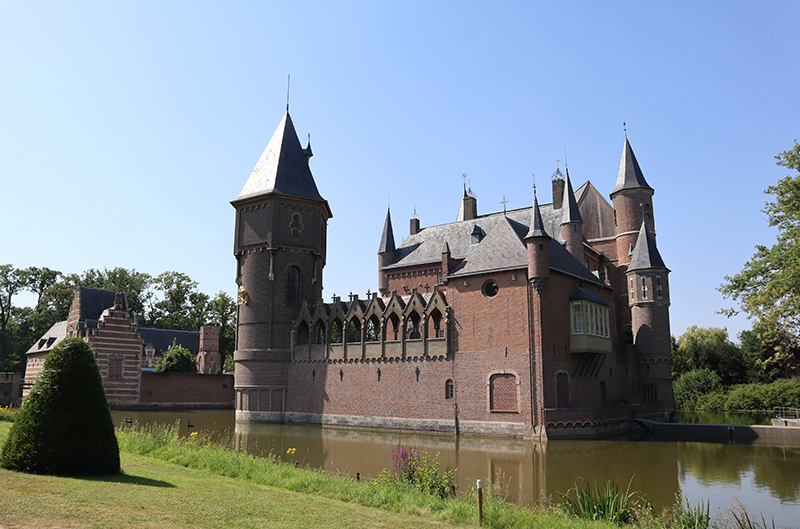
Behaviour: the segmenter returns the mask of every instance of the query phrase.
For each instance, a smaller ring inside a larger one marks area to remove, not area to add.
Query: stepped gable
[[[96,327],[96,322],[100,319],[103,313],[106,309],[114,307],[116,291],[86,287],[79,287],[80,295],[80,308],[79,321],[92,322]],[[127,311],[127,303],[126,298],[123,294],[122,299],[122,310]]]
[[[235,204],[244,200],[275,194],[309,199],[327,203],[320,194],[317,188],[308,163],[308,152],[302,148],[290,116],[287,111],[257,163],[240,194],[232,203]]]

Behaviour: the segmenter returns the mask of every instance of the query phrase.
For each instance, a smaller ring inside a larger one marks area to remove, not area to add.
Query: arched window
[[[517,380],[515,375],[508,373],[503,374],[495,374],[490,377],[490,410],[493,412],[518,412],[517,384]]]
[[[317,321],[314,327],[313,339],[315,344],[325,344],[325,324],[321,321]]]
[[[408,338],[412,340],[422,338],[420,330],[420,317],[418,313],[412,312],[409,316],[406,323],[407,326]]]
[[[429,333],[428,338],[444,338],[445,334],[442,325],[442,314],[438,309],[434,309],[429,316],[429,322],[428,327]]]
[[[309,345],[309,329],[308,325],[304,320],[298,325],[297,336],[297,345]]]
[[[386,334],[387,332],[386,338],[385,336],[386,341],[395,341],[399,340],[398,333],[400,326],[400,322],[398,316],[392,312],[388,318],[389,325],[387,327]]]
[[[335,319],[331,325],[331,332],[330,343],[342,343],[343,341],[342,324],[339,318]]]
[[[356,343],[361,342],[361,324],[360,320],[356,316],[348,322],[347,327],[347,343]]]
[[[380,322],[376,315],[372,315],[369,319],[366,325],[365,333],[365,337],[366,341],[371,342],[376,342],[380,341]]]
[[[445,388],[445,397],[446,399],[450,399],[454,398],[454,382],[451,378],[446,381]]]
[[[645,403],[653,403],[657,402],[657,387],[653,384],[649,383],[644,385],[644,397]]]
[[[300,270],[296,267],[293,266],[288,268],[286,274],[286,304],[300,304]]]

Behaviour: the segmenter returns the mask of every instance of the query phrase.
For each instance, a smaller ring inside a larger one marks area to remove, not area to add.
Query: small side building
[[[203,326],[199,332],[144,328],[139,327],[137,315],[129,313],[124,292],[120,292],[79,286],[75,293],[67,320],[55,323],[27,352],[27,362],[23,393],[25,399],[40,374],[47,354],[66,337],[77,337],[86,340],[95,352],[109,405],[116,408],[135,407],[152,403],[153,389],[170,382],[168,377],[147,383],[147,395],[143,396],[143,376],[152,376],[158,360],[174,342],[188,349],[197,360],[199,373],[216,373],[221,361],[218,343],[218,328],[214,326]],[[225,397],[201,398],[203,407],[222,398],[217,404],[229,405]],[[190,383],[202,393],[201,385],[212,382],[198,380]],[[183,399],[175,403],[184,406],[192,404]],[[161,407],[170,402],[158,402]]]

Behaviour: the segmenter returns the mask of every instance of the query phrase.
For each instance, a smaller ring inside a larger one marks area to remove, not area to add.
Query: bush
[[[61,342],[46,358],[42,372],[22,408],[16,415],[15,420],[0,454],[1,465],[8,469],[39,474],[74,475],[103,475],[120,473],[119,451],[112,421],[94,354],[89,344],[78,338],[68,338]]]
[[[393,472],[389,475],[385,470],[378,478],[378,482],[398,482],[412,487],[422,492],[444,498],[454,490],[455,476],[455,470],[446,471],[443,475],[439,476],[440,459],[438,453],[432,460],[424,450],[420,455],[415,446],[408,450],[398,441],[397,448],[392,455],[394,466]]]
[[[679,376],[677,380],[673,383],[673,388],[675,397],[676,407],[681,408],[697,408],[699,399],[705,395],[719,392],[722,388],[721,379],[715,372],[707,368],[703,368],[690,371]]]
[[[197,366],[195,358],[190,351],[182,346],[177,344],[174,338],[173,343],[170,347],[158,361],[156,365],[155,370],[159,372],[174,372],[197,373]]]

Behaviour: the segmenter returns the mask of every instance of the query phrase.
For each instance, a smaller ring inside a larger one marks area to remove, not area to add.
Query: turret
[[[616,185],[610,196],[613,202],[615,219],[615,229],[617,252],[620,267],[626,265],[630,262],[630,252],[636,240],[642,222],[646,223],[651,234],[655,237],[655,228],[652,207],[652,197],[655,191],[647,183],[640,168],[627,137],[624,144]]]
[[[390,209],[387,209],[387,214],[384,226],[378,251],[379,263],[379,289],[383,295],[388,294],[388,279],[387,274],[382,270],[393,260],[396,250],[390,213]]]
[[[637,376],[642,393],[641,397],[645,402],[664,401],[670,409],[674,407],[671,380],[671,340],[669,320],[669,309],[670,301],[668,275],[670,271],[665,265],[646,223],[642,221],[626,274],[629,297],[628,301],[631,312],[633,343],[636,356]]]
[[[527,250],[528,264],[528,279],[533,285],[540,296],[549,278],[549,250],[548,246],[551,238],[546,232],[539,208],[538,200],[534,189],[534,201],[530,219],[529,230],[525,238]]]
[[[579,262],[584,263],[583,236],[582,227],[583,223],[574,194],[568,171],[567,171],[561,209],[562,214],[561,221],[561,235],[567,249]]]
[[[477,201],[476,197],[469,193],[465,187],[457,217],[457,221],[471,220],[477,217]]]
[[[448,274],[449,274],[453,267],[452,257],[449,245],[445,240],[442,250],[441,278],[440,283],[446,283]]]
[[[301,145],[288,111],[278,126],[238,197],[231,202],[236,210],[234,252],[237,262],[236,280],[238,287],[236,362],[235,378],[237,419],[248,421],[268,421],[283,409],[264,410],[249,396],[257,394],[259,389],[269,388],[274,402],[285,402],[285,395],[277,395],[288,387],[288,363],[291,357],[290,339],[293,320],[303,303],[322,298],[322,274],[325,263],[327,222],[332,216],[328,203],[319,193],[309,166],[310,144],[304,149]]]

